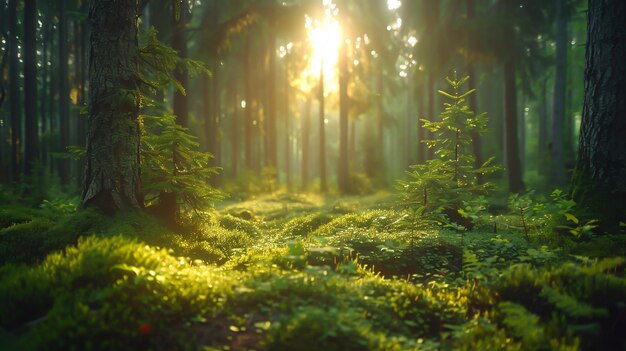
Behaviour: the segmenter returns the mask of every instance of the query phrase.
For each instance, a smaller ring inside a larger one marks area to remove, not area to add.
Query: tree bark
[[[325,104],[324,89],[324,73],[323,68],[324,66],[322,58],[322,63],[320,67],[319,82],[319,163],[320,185],[320,191],[323,193],[327,192],[328,188],[327,186],[326,169],[326,156],[325,133]]]
[[[110,215],[121,209],[143,207],[140,176],[140,130],[138,122],[139,107],[138,76],[138,18],[140,13],[138,0],[95,0],[91,3],[89,18],[92,27],[88,77],[90,82],[87,129],[86,162],[86,179],[81,202],[84,207],[97,207]]]
[[[37,7],[36,0],[26,0],[24,11],[24,73],[25,115],[25,160],[24,165],[25,175],[30,176],[34,175],[34,168],[38,158],[38,137],[37,104],[37,43],[36,39],[37,13]]]
[[[310,140],[310,126],[312,103],[312,98],[309,96],[306,97],[304,116],[303,114],[301,130],[302,136],[302,158],[301,162],[302,172],[302,189],[305,190],[308,188],[309,180]]]
[[[340,106],[339,125],[339,135],[340,133],[339,144],[338,173],[338,182],[339,192],[346,193],[350,191],[348,159],[348,86],[348,73],[347,56],[348,44],[342,43],[339,49],[339,102]]]
[[[59,107],[60,129],[60,140],[58,152],[65,152],[67,147],[70,143],[69,116],[69,102],[68,65],[68,60],[69,54],[68,49],[67,6],[67,0],[60,0],[59,21]],[[69,161],[66,157],[58,159],[59,175],[62,186],[68,185],[70,176],[69,172]]]
[[[505,117],[505,145],[506,161],[509,191],[516,194],[524,189],[522,180],[520,158],[518,135],[517,106],[516,66],[515,58],[510,49],[506,51],[503,65],[504,83]],[[515,30],[510,22],[504,29],[504,33],[507,43],[513,44],[515,39]],[[510,16],[512,11],[511,6],[515,6],[512,2],[504,0],[504,10],[506,15]]]
[[[18,177],[21,172],[20,168],[21,162],[20,153],[21,133],[21,116],[22,112],[21,105],[19,74],[17,27],[17,0],[9,0],[8,7],[8,26],[9,38],[8,42],[9,48],[9,79],[10,83],[9,88],[11,123],[11,175],[13,181],[17,181]]]
[[[187,58],[188,54],[186,36],[186,26],[189,20],[189,16],[188,1],[181,1],[179,12],[179,17],[176,18],[176,11],[172,11],[172,48],[177,51],[178,55],[182,58]],[[188,99],[187,94],[175,89],[173,99],[173,111],[176,116],[176,123],[184,127],[188,127]],[[179,66],[174,71],[173,77],[180,82],[181,86],[186,90],[188,87],[188,73],[185,67]]]
[[[244,122],[244,142],[246,171],[250,171],[254,169],[254,164],[252,156],[252,130],[253,124],[252,107],[252,95],[251,76],[252,72],[251,67],[251,40],[249,34],[246,39],[244,57],[244,92],[246,104],[244,108],[245,119]]]
[[[587,32],[585,82],[584,86],[585,96],[579,141],[578,160],[574,173],[571,191],[573,198],[581,208],[587,209],[589,217],[601,219],[607,227],[616,227],[619,221],[626,221],[626,155],[626,98],[626,66],[622,60],[626,55],[626,26],[622,23],[626,15],[626,2],[619,0],[589,0],[589,7]]]
[[[292,188],[291,157],[292,153],[291,134],[291,128],[290,101],[290,96],[289,91],[291,87],[289,79],[289,58],[287,55],[285,58],[284,81],[284,103],[285,141],[285,161],[286,183],[287,189],[289,192]]]
[[[471,131],[472,145],[472,149],[474,157],[474,166],[478,168],[483,165],[481,136],[477,131]],[[477,88],[476,79],[476,71],[473,63],[469,62],[467,66],[467,74],[470,76],[468,81],[470,89]],[[475,15],[475,7],[474,0],[467,0],[467,7],[466,11],[467,15],[467,20],[473,20]],[[475,93],[469,96],[469,108],[476,113],[478,113],[478,103],[477,94]],[[483,181],[481,174],[477,176],[478,183],[482,183]]]
[[[273,1],[272,4],[268,21],[268,58],[268,86],[267,97],[268,101],[267,110],[265,117],[266,132],[268,137],[267,154],[268,166],[277,170],[278,161],[277,160],[277,136],[276,117],[277,113],[276,92],[276,29],[275,6]],[[278,172],[276,172],[276,177],[278,176]]]
[[[232,112],[231,131],[232,153],[232,174],[235,179],[238,175],[239,155],[240,154],[239,147],[239,136],[240,130],[239,123],[239,100],[236,87],[238,86],[233,79],[232,84],[233,88],[232,99]]]
[[[556,20],[555,27],[556,31],[555,35],[556,49],[556,69],[554,91],[554,98],[552,126],[552,146],[551,150],[552,162],[552,183],[558,186],[564,185],[566,176],[565,169],[564,144],[564,129],[566,88],[567,60],[567,52],[568,40],[567,35],[566,0],[556,0]]]
[[[537,152],[538,168],[539,174],[546,175],[548,170],[546,163],[546,153],[548,152],[547,145],[547,132],[548,114],[547,79],[545,79],[541,84],[539,103],[538,128],[538,147]]]

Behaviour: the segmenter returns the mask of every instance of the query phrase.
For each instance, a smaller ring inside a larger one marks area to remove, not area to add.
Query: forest
[[[149,350],[256,351],[539,350],[544,351],[626,350],[626,9],[624,0],[0,0],[0,350]]]

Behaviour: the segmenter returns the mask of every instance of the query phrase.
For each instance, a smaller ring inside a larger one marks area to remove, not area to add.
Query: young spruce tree
[[[462,94],[459,88],[470,78],[453,79],[445,78],[451,87],[451,92],[437,91],[443,96],[448,99],[438,121],[429,121],[422,118],[423,127],[432,132],[434,139],[421,141],[434,150],[436,157],[423,164],[410,166],[411,170],[407,172],[409,179],[399,181],[398,186],[401,205],[410,210],[415,220],[433,218],[450,222],[453,226],[460,225],[467,229],[474,227],[470,212],[475,212],[473,203],[494,186],[489,182],[479,183],[478,176],[493,173],[499,167],[491,165],[493,158],[488,159],[482,166],[476,167],[471,149],[472,135],[484,133],[488,118],[485,113],[475,114],[464,101],[466,97],[475,92],[475,88]]]

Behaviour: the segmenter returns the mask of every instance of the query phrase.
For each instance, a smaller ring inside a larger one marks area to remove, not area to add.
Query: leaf
[[[575,216],[570,213],[566,213],[564,214],[566,218],[566,219],[573,222],[578,225],[579,223],[579,219]]]

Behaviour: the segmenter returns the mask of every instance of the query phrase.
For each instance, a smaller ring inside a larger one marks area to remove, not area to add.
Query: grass
[[[612,246],[624,235],[596,238],[564,247],[552,245],[538,226],[527,243],[522,232],[513,228],[489,231],[489,224],[476,231],[463,233],[437,229],[410,230],[398,225],[403,215],[392,209],[388,193],[361,197],[333,198],[308,195],[275,194],[240,203],[226,203],[198,218],[179,234],[143,213],[124,213],[112,218],[54,203],[39,209],[7,207],[0,231],[0,248],[4,265],[0,267],[0,349],[45,350],[417,350],[563,350],[624,349],[626,324],[626,261],[623,250]],[[581,256],[589,251],[594,258]]]

